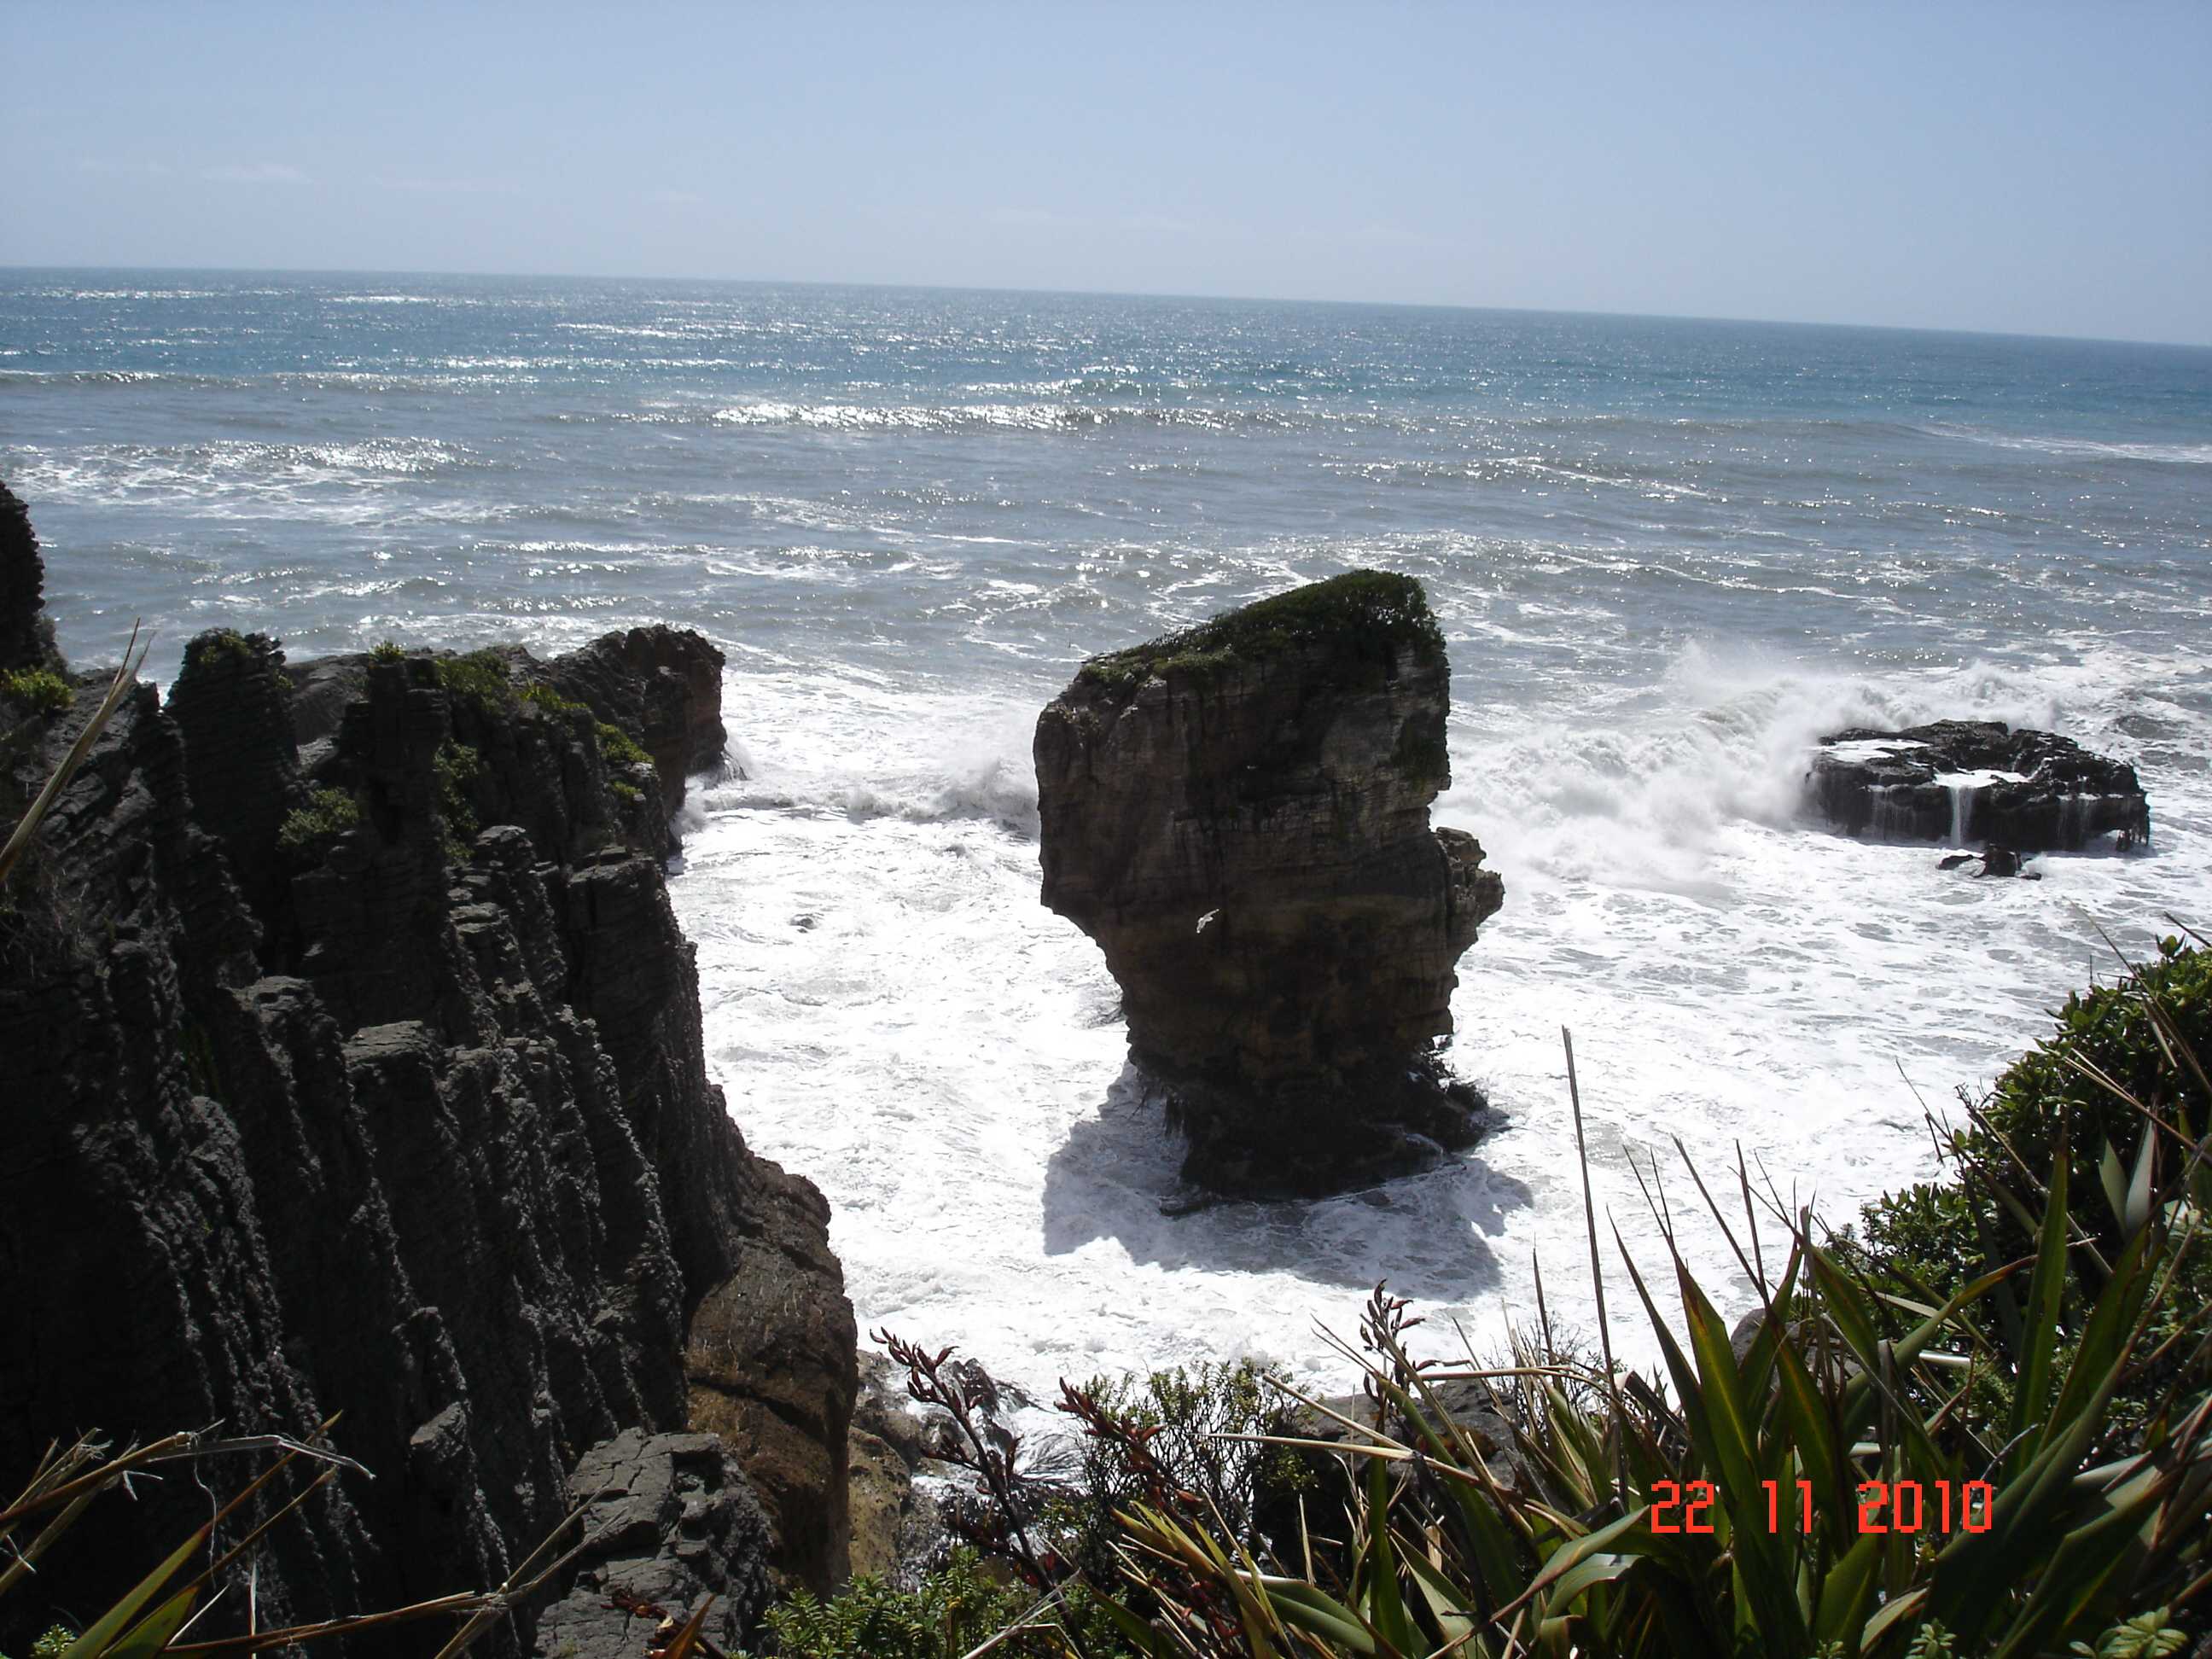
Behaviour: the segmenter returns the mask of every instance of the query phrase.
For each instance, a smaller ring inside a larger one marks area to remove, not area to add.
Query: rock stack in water
[[[518,649],[454,656],[387,650],[289,667],[273,641],[223,632],[194,639],[165,706],[146,684],[131,690],[0,893],[0,1483],[23,1479],[50,1440],[97,1427],[119,1443],[201,1426],[301,1435],[343,1411],[333,1443],[371,1468],[276,1528],[253,1561],[262,1627],[498,1586],[585,1493],[623,1474],[624,1532],[590,1559],[559,1622],[563,1652],[635,1654],[643,1633],[596,1612],[623,1584],[665,1601],[719,1593],[713,1635],[726,1649],[746,1638],[771,1572],[827,1590],[845,1569],[847,1431],[857,1384],[854,1323],[817,1190],[749,1152],[705,1072],[695,967],[665,894],[666,819],[685,770],[720,751],[719,652],[698,635],[653,628],[541,665]],[[186,1477],[98,1503],[1,1613],[104,1605],[208,1516],[206,1496]],[[11,825],[92,713],[105,677],[0,690],[0,830]],[[35,547],[0,489],[0,669],[49,664]],[[533,1637],[529,1608],[483,1650],[511,1654]],[[238,1590],[199,1629],[219,1635],[248,1605]]]
[[[1471,835],[1430,827],[1428,806],[1450,779],[1445,738],[1449,683],[1443,638],[1417,581],[1359,570],[1252,605],[1181,634],[1089,661],[1040,717],[1036,733],[1044,902],[1097,940],[1121,989],[1133,1059],[1166,1086],[1189,1144],[1186,1175],[1218,1191],[1312,1194],[1357,1185],[1474,1138],[1480,1100],[1442,1072],[1434,1041],[1450,1033],[1455,965],[1504,896]]]
[[[1889,732],[1853,728],[1821,739],[1806,777],[1807,799],[1813,811],[1842,833],[1878,840],[1930,842],[1956,846],[1989,844],[2017,854],[2084,850],[2107,838],[2130,847],[2149,840],[2148,801],[2132,766],[2090,753],[2066,737],[1994,722],[1948,720]]]

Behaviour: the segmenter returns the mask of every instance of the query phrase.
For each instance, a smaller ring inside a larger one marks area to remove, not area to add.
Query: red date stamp
[[[1995,1492],[1990,1482],[1869,1480],[1857,1484],[1856,1531],[1860,1534],[1989,1531]],[[1721,1496],[1716,1485],[1702,1479],[1685,1481],[1661,1480],[1653,1482],[1648,1524],[1654,1534],[1712,1534],[1711,1511]],[[1812,1481],[1797,1480],[1794,1494],[1786,1492],[1781,1482],[1763,1480],[1767,1531],[1813,1532],[1815,1522],[1815,1494]]]

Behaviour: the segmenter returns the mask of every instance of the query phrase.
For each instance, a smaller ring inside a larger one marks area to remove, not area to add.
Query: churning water
[[[1691,1194],[1672,1137],[1714,1176],[1743,1152],[1832,1218],[1932,1166],[1919,1102],[1986,1083],[2070,988],[2112,969],[2096,928],[2140,951],[2166,913],[2212,915],[2212,351],[2088,343],[1521,313],[1000,294],[482,279],[15,271],[0,276],[0,464],[49,544],[51,597],[73,658],[113,657],[134,616],[161,624],[160,670],[204,626],[267,629],[301,655],[376,642],[568,646],[617,624],[659,618],[702,629],[730,653],[726,708],[742,772],[696,793],[676,902],[698,947],[711,1061],[750,1141],[821,1184],[861,1322],[974,1351],[1024,1384],[1176,1358],[1257,1354],[1305,1374],[1339,1372],[1315,1322],[1348,1331],[1364,1291],[1384,1277],[1489,1346],[1542,1269],[1554,1321],[1589,1318],[1588,1273],[1559,1027],[1574,1027],[1599,1202],[1648,1258],[1653,1231],[1631,1165],[1656,1157],[1679,1219]],[[1039,906],[1030,723],[1079,660],[1289,585],[1364,564],[1419,575],[1442,618],[1454,664],[1453,785],[1437,815],[1481,836],[1509,897],[1461,969],[1456,1058],[1508,1119],[1472,1154],[1427,1174],[1318,1205],[1231,1205],[1166,1218],[1178,1154],[1124,1079],[1115,989],[1089,942]],[[1806,743],[1824,730],[1958,715],[2038,723],[2135,763],[2151,795],[2157,842],[2145,856],[2044,859],[2039,884],[1939,873],[1936,850],[1842,842],[1796,820]],[[1692,1225],[1688,1253],[1720,1301],[1746,1300],[1732,1256]]]

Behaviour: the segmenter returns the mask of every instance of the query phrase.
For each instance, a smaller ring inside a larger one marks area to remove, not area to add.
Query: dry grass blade
[[[1581,1180],[1594,1294],[1608,1394],[1616,1421],[1626,1420],[1618,1381],[1597,1232],[1595,1228],[1593,1194],[1571,1029],[1561,1027]],[[1624,1444],[1617,1444],[1617,1480],[1625,1501],[1630,1487]]]

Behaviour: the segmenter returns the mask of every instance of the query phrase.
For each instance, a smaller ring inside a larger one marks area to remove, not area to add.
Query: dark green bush
[[[381,664],[392,664],[405,661],[407,653],[401,647],[387,638],[371,648],[368,654],[372,662]]]
[[[203,635],[191,641],[186,648],[185,666],[208,666],[220,658],[228,657],[240,660],[249,660],[255,655],[254,644],[245,636],[232,629],[218,629]]]
[[[438,787],[439,810],[443,823],[447,854],[456,859],[465,856],[465,844],[475,837],[480,824],[472,801],[472,789],[484,770],[477,750],[450,738],[441,744],[434,758],[434,773]]]
[[[434,659],[437,683],[454,699],[467,698],[490,710],[510,705],[515,695],[506,659],[496,651],[487,647],[462,655]]]
[[[899,1590],[872,1578],[860,1577],[826,1602],[802,1591],[766,1615],[780,1659],[958,1659],[1023,1616],[1037,1597],[1008,1583],[970,1551],[959,1551],[912,1591]],[[1018,1634],[993,1650],[1011,1656],[1060,1656],[1066,1651],[1056,1632],[1039,1632],[1036,1638]]]
[[[277,844],[281,851],[295,857],[318,856],[342,835],[361,823],[362,814],[358,800],[345,790],[327,787],[315,790],[307,805],[289,813],[278,829]]]
[[[1957,1166],[1986,1171],[1988,1182],[1923,1183],[1887,1195],[1865,1209],[1859,1225],[1866,1247],[1877,1259],[1900,1273],[1939,1289],[2032,1250],[2033,1243],[2017,1213],[1993,1196],[1997,1185],[2015,1188],[2047,1178],[2063,1138],[2069,1151],[2069,1184],[2075,1224],[2106,1254],[2118,1246],[2121,1230],[2110,1193],[2113,1176],[2130,1174],[2148,1124],[2112,1085],[2190,1139],[2212,1127],[2212,1102],[2192,1067],[2177,1064],[2160,1029],[2161,1012],[2186,1049],[2212,1054],[2212,955],[2170,938],[2160,942],[2157,956],[2118,983],[2071,994],[2056,1015],[2056,1030],[2004,1072],[1965,1121],[1945,1133],[1945,1153]]]

